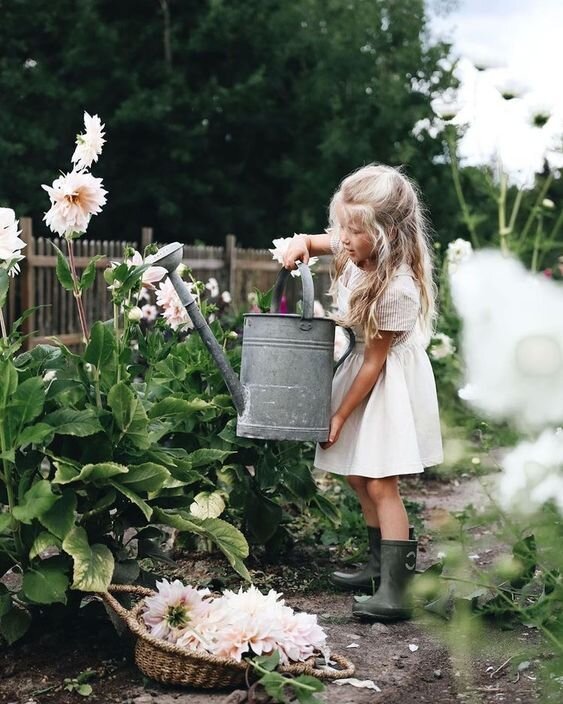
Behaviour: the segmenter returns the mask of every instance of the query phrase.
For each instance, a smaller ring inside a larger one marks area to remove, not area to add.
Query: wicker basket
[[[152,636],[147,629],[142,618],[143,601],[138,602],[131,610],[125,609],[112,594],[117,593],[129,594],[139,597],[153,596],[155,592],[144,587],[123,585],[110,585],[108,592],[100,593],[101,598],[122,619],[137,638],[135,646],[135,662],[144,675],[163,684],[180,685],[203,688],[224,688],[240,686],[250,679],[254,679],[252,667],[247,663],[177,646]],[[315,657],[305,662],[279,667],[280,672],[293,675],[310,675],[322,680],[331,680],[351,677],[355,671],[355,666],[347,659],[338,655],[331,655],[331,659],[342,669],[319,669],[315,667]]]

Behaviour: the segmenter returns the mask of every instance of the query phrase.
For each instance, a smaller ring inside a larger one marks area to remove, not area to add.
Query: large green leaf
[[[212,492],[201,492],[196,495],[193,502],[190,506],[190,514],[197,518],[203,519],[219,517],[224,511],[226,506],[222,494],[218,491],[214,491]]]
[[[32,560],[40,555],[46,550],[50,548],[61,548],[61,540],[56,536],[46,531],[41,531],[34,541],[29,552],[29,558]]]
[[[33,377],[26,380],[19,385],[8,406],[7,412],[16,418],[20,427],[34,420],[41,412],[43,408],[45,396],[45,388],[42,378],[38,377]]]
[[[136,492],[154,492],[159,490],[171,475],[167,468],[162,465],[150,462],[137,465],[129,465],[129,471],[127,476],[121,477],[117,480],[121,485],[125,485],[130,489]]]
[[[31,617],[28,611],[12,605],[12,608],[0,618],[0,633],[9,645],[10,645],[23,636],[27,631],[31,623]]]
[[[112,387],[108,394],[108,404],[111,408],[114,419],[118,428],[126,433],[133,419],[137,401],[136,397],[132,390],[124,382],[120,382]]]
[[[53,426],[40,422],[33,425],[25,427],[20,433],[17,438],[17,443],[18,447],[25,447],[30,444],[39,444],[43,442],[49,444],[55,432]]]
[[[77,500],[76,495],[73,490],[66,490],[54,506],[39,517],[40,523],[59,539],[63,540],[74,525],[76,514]]]
[[[171,416],[178,416],[182,418],[197,412],[206,410],[214,405],[202,399],[196,399],[188,400],[176,398],[165,398],[152,406],[149,412],[149,417],[154,418],[165,418]]]
[[[280,505],[262,494],[254,493],[248,494],[246,505],[246,517],[248,529],[252,539],[263,544],[273,537],[277,530],[282,518],[282,509]]]
[[[11,360],[7,359],[4,360],[0,359],[0,414],[6,408],[17,388],[18,382],[18,376],[17,371]]]
[[[209,448],[202,448],[190,453],[188,456],[192,468],[209,465],[215,462],[221,462],[230,455],[235,452]]]
[[[72,481],[80,481],[92,483],[99,483],[103,485],[109,479],[118,475],[128,474],[129,469],[124,465],[112,462],[105,462],[101,463],[84,465],[80,472]]]
[[[68,435],[79,437],[86,437],[97,433],[103,430],[95,411],[89,408],[80,411],[72,409],[62,408],[49,414],[43,418],[45,422],[54,427],[55,434]]]
[[[61,603],[66,604],[66,592],[68,588],[69,582],[68,576],[63,572],[59,566],[53,565],[49,565],[48,561],[35,568],[31,568],[24,574],[23,581],[23,591],[26,597],[31,601],[35,603],[42,604]]]
[[[56,471],[52,481],[55,484],[69,484],[76,480],[80,473],[79,469],[70,463],[63,460],[54,460],[53,463],[56,468]]]
[[[40,480],[33,485],[24,495],[23,500],[20,504],[14,507],[13,512],[14,517],[19,521],[26,524],[31,524],[33,520],[41,516],[51,509],[60,497],[52,493],[50,482],[46,480]]]
[[[11,515],[8,513],[0,513],[0,535],[7,534],[11,531],[12,519]]]
[[[59,248],[51,241],[52,246],[56,249],[57,253],[56,275],[63,288],[68,291],[73,291],[74,285],[71,271],[67,259]]]
[[[153,510],[141,497],[129,488],[120,484],[116,481],[110,480],[110,484],[118,491],[124,495],[125,497],[139,508],[147,520],[150,520]]]
[[[74,527],[68,534],[63,542],[63,550],[73,557],[74,564],[73,581],[72,588],[84,591],[106,591],[111,581],[114,569],[114,557],[107,546],[100,544],[89,545],[86,531],[80,527]]]
[[[243,534],[236,528],[225,521],[217,518],[211,518],[202,520],[182,511],[173,512],[155,508],[153,518],[155,522],[170,526],[182,531],[187,531],[208,537],[214,542],[225,555],[232,566],[242,577],[250,581],[250,576],[243,562],[249,553],[249,546]]]
[[[113,330],[98,320],[91,328],[90,340],[84,352],[84,360],[100,369],[109,361],[114,353],[115,347],[115,340]]]

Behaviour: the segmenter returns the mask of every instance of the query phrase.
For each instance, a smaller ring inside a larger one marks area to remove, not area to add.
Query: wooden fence
[[[49,341],[55,337],[64,344],[73,346],[79,344],[81,339],[80,326],[72,293],[65,291],[56,278],[57,257],[51,241],[65,252],[66,242],[56,239],[34,236],[32,219],[23,217],[20,221],[23,239],[27,245],[23,252],[27,258],[21,263],[22,273],[11,281],[5,312],[8,326],[27,309],[35,306],[39,308],[26,320],[25,330],[31,333],[28,347]],[[267,249],[246,249],[237,247],[235,235],[226,235],[225,246],[184,246],[184,263],[192,268],[195,278],[205,281],[211,277],[216,278],[221,291],[229,290],[235,309],[247,309],[248,294],[256,288],[265,291],[271,287],[280,268]],[[94,254],[104,255],[96,264],[97,272],[93,286],[83,294],[87,320],[90,324],[96,320],[106,320],[112,317],[111,297],[102,273],[111,261],[122,261],[125,246],[130,246],[141,251],[155,239],[153,229],[145,226],[140,233],[139,242],[109,241],[78,239],[74,241],[75,264],[80,274]],[[329,283],[329,263],[322,260],[315,268],[316,297],[325,304]],[[288,292],[290,301],[296,298],[295,281]]]

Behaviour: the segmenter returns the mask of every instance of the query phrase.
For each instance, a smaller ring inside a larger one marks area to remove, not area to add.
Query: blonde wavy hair
[[[336,210],[343,212],[347,222],[351,222],[359,230],[369,235],[372,241],[372,260],[375,266],[368,271],[351,295],[348,314],[340,323],[347,326],[362,326],[366,339],[377,338],[379,330],[377,315],[378,304],[398,267],[405,263],[412,268],[420,292],[421,306],[419,322],[427,344],[433,333],[436,314],[436,288],[433,278],[433,262],[429,230],[416,185],[398,168],[377,164],[370,164],[355,171],[343,180],[330,202],[329,219],[332,234],[339,234],[340,224]],[[336,292],[336,281],[342,273],[348,260],[348,254],[341,250],[335,258],[330,292],[335,300]]]

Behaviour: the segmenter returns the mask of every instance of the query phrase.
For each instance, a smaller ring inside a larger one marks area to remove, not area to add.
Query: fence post
[[[236,273],[236,236],[233,234],[227,234],[225,242],[225,265],[228,272],[228,289],[232,296],[235,296]]]
[[[144,255],[144,251],[147,246],[153,242],[154,231],[152,227],[143,227],[141,233],[141,255]]]
[[[26,258],[22,261],[21,290],[21,297],[22,313],[26,310],[35,306],[35,266],[34,257],[35,251],[34,244],[32,218],[28,217],[22,217],[20,221],[22,230],[21,235],[21,239],[27,244],[24,253]],[[27,335],[31,333],[35,330],[35,313],[31,313],[24,322],[22,332]],[[29,348],[29,337],[26,343],[26,347]]]

